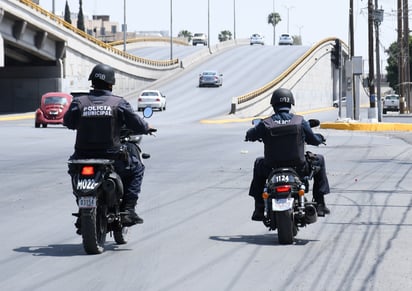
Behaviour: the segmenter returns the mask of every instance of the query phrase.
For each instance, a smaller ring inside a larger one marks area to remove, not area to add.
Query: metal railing
[[[240,96],[234,98],[237,104],[241,104],[245,102],[249,101],[265,93],[270,90],[282,81],[286,77],[304,61],[308,57],[316,50],[321,46],[329,42],[334,42],[336,38],[331,37],[323,40],[319,42],[313,46],[304,54],[298,59],[286,70],[276,78],[262,87],[257,89],[253,91]],[[344,47],[346,45],[343,43]]]
[[[34,3],[30,0],[18,0],[22,3],[26,5],[55,22],[56,24],[64,27],[69,30],[101,47],[110,52],[123,57],[129,60],[143,64],[152,66],[157,67],[164,67],[173,66],[179,63],[179,59],[165,60],[152,60],[144,58],[139,57],[128,53],[113,47],[113,46],[93,37],[69,23],[60,17],[54,14],[49,12],[38,5]]]
[[[128,38],[126,41],[127,44],[135,43],[140,42],[163,42],[170,43],[170,37],[164,37],[148,36],[144,36],[142,37]],[[173,38],[172,40],[174,44],[178,44],[188,46],[190,45],[187,41],[181,38]],[[109,42],[108,44],[112,46],[118,46],[124,44],[124,40],[116,40],[118,41]]]

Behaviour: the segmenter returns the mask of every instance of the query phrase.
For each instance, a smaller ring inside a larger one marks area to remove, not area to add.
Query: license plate
[[[79,209],[80,208],[95,208],[96,206],[96,197],[92,196],[85,196],[83,197],[79,197],[78,202]]]
[[[272,210],[275,211],[283,211],[287,210],[292,209],[294,199],[292,198],[285,198],[283,199],[272,199]]]

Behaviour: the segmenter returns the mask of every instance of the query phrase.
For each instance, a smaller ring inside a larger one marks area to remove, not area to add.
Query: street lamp
[[[210,52],[210,0],[208,0],[208,48]]]
[[[234,17],[233,15],[234,21],[234,40],[236,40],[236,0],[234,0],[233,3],[233,9]]]
[[[290,9],[292,9],[295,7],[293,6],[285,6],[285,7],[287,10],[287,33],[289,33],[289,13]]]
[[[126,0],[124,0],[124,16],[123,33],[123,49],[125,53],[126,51],[126,43],[127,33],[126,16]]]
[[[173,60],[173,2],[174,1],[170,0],[170,60]]]

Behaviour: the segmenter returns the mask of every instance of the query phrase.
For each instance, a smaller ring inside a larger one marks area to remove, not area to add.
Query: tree
[[[226,30],[222,31],[221,31],[218,36],[219,41],[221,42],[225,41],[233,39],[232,38],[232,33],[230,31]]]
[[[388,56],[386,69],[387,73],[387,79],[389,83],[389,86],[394,89],[397,94],[400,94],[399,89],[399,74],[398,70],[399,66],[398,67],[399,57],[399,51],[398,44],[399,43],[395,42],[390,45],[390,46],[385,52]],[[409,64],[410,72],[412,72],[412,55],[411,57],[412,49],[412,39],[410,36],[409,39]]]
[[[77,22],[77,28],[83,31],[85,31],[84,18],[82,8],[82,0],[79,0],[79,10]]]
[[[66,1],[65,7],[64,20],[67,22],[71,24],[72,23],[71,19],[71,15],[69,7],[67,0]]]
[[[188,42],[190,42],[193,36],[192,33],[186,30],[183,30],[178,33],[178,37],[182,37],[187,38]]]
[[[269,25],[270,23],[273,27],[273,45],[275,45],[276,35],[276,25],[282,20],[278,12],[273,12],[269,14],[267,20]]]

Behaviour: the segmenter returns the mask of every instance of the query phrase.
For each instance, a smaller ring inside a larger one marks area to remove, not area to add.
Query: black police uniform
[[[323,142],[322,136],[314,133],[307,122],[300,116],[289,113],[289,108],[280,109],[270,117],[267,118],[254,127],[248,130],[246,134],[246,140],[251,141],[263,140],[264,144],[264,157],[260,157],[255,160],[254,166],[253,179],[250,186],[249,195],[255,198],[255,207],[263,209],[263,201],[262,194],[266,180],[272,169],[276,167],[287,166],[294,166],[300,175],[304,174],[307,168],[307,163],[304,152],[304,143],[317,146]],[[324,195],[330,192],[328,180],[326,174],[325,161],[322,155],[316,154],[316,161],[321,169],[314,175],[313,194],[315,201],[324,204]],[[290,135],[293,139],[281,134],[282,128],[286,129],[290,125],[294,125],[297,135]]]
[[[80,96],[74,99],[64,117],[64,125],[70,129],[77,130],[75,149],[74,154],[70,157],[71,159],[92,158],[106,158],[115,160],[115,167],[122,179],[125,191],[124,196],[124,203],[135,203],[140,192],[144,171],[144,166],[137,158],[129,157],[134,160],[124,160],[123,156],[120,151],[121,147],[120,138],[120,131],[123,126],[131,130],[136,134],[146,134],[150,131],[148,124],[136,114],[131,106],[126,100],[121,97],[113,95],[111,91],[107,90],[91,90],[89,95]]]

